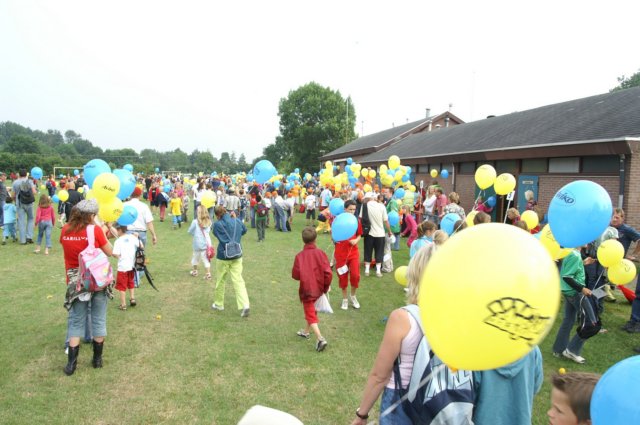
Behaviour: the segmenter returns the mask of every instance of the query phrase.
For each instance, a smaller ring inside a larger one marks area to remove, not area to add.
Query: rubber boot
[[[69,347],[68,356],[68,361],[67,365],[63,368],[64,373],[68,376],[72,375],[76,369],[80,345],[75,347]]]
[[[99,343],[94,340],[93,343],[93,355],[92,364],[94,368],[102,368],[103,364],[102,356],[104,341]]]

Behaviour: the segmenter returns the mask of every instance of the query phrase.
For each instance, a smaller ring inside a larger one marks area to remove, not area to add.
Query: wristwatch
[[[359,408],[358,407],[355,413],[358,418],[365,420],[369,418],[369,416],[368,414],[364,415],[359,412]]]

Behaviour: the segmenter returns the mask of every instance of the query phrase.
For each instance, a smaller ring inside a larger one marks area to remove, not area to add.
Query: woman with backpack
[[[72,375],[76,368],[80,345],[80,338],[85,335],[85,328],[87,321],[87,317],[90,313],[93,339],[93,357],[92,364],[94,368],[101,368],[103,363],[102,358],[104,339],[107,333],[106,328],[107,299],[113,297],[110,287],[98,292],[88,292],[79,282],[79,254],[89,246],[88,229],[93,231],[94,246],[100,249],[108,256],[112,256],[112,247],[100,226],[93,224],[98,211],[98,203],[94,200],[83,200],[72,209],[70,217],[66,225],[61,230],[60,242],[63,248],[67,283],[65,306],[69,312],[68,325],[69,341],[68,362],[64,369],[65,375]],[[89,312],[89,302],[91,307]]]

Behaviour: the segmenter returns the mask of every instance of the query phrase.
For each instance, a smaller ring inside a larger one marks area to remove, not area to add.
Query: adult
[[[440,186],[435,189],[436,198],[435,209],[433,213],[437,215],[437,223],[439,226],[441,219],[445,216],[444,209],[448,203],[448,199],[446,195],[445,196],[443,190]]]
[[[425,201],[423,202],[424,212],[424,219],[432,222],[437,225],[438,223],[436,218],[438,214],[435,214],[435,206],[437,198],[436,199],[435,188],[434,186],[429,186],[427,193],[425,197]]]
[[[71,211],[73,207],[83,200],[83,195],[76,190],[75,182],[71,181],[67,183],[67,191],[69,195],[68,199],[64,203],[64,212],[67,223],[69,220],[71,215]]]
[[[226,192],[228,193],[227,202],[226,208],[229,213],[233,212],[236,217],[240,218],[240,198],[236,194],[235,189],[230,189]]]
[[[451,213],[457,214],[460,218],[464,220],[466,216],[464,208],[459,205],[460,201],[459,195],[455,192],[450,192],[448,196],[449,203],[444,207],[443,211],[445,215]]]
[[[287,232],[287,215],[286,210],[287,206],[283,198],[281,193],[279,192],[274,192],[275,196],[273,203],[274,210],[275,230],[283,232]]]
[[[537,206],[537,202],[534,197],[534,192],[531,190],[527,190],[524,195],[527,202],[525,208],[525,210],[534,210],[534,206],[535,208]]]
[[[0,227],[3,227],[4,223],[4,218],[3,211],[6,200],[9,195],[5,185],[6,178],[6,174],[4,172],[0,172]]]
[[[241,313],[241,317],[248,317],[250,312],[250,305],[244,279],[242,275],[243,269],[243,265],[241,245],[241,238],[247,231],[246,227],[243,222],[236,218],[232,218],[227,212],[226,208],[222,206],[216,206],[215,211],[216,221],[213,228],[213,233],[219,241],[216,254],[216,273],[217,277],[215,287],[214,302],[210,308],[220,311],[224,310],[225,280],[228,274],[234,288],[237,306]],[[240,248],[239,252],[230,248],[234,244],[238,244],[234,246]]]
[[[20,244],[23,245],[33,243],[34,219],[33,205],[35,201],[36,188],[34,182],[27,178],[27,173],[26,169],[20,169],[19,172],[20,177],[13,182],[12,189],[14,194],[15,202],[18,213],[18,225],[20,236]],[[31,196],[27,195],[31,191]]]
[[[135,221],[127,227],[129,233],[137,233],[139,238],[145,247],[147,244],[147,234],[148,232],[152,234],[152,241],[154,245],[157,243],[157,235],[154,228],[153,217],[149,207],[139,199],[143,191],[137,186],[133,190],[130,200],[124,203],[124,207],[128,205],[134,208],[138,213]]]
[[[364,222],[369,221],[370,227],[369,233],[365,235],[364,242],[364,250],[365,276],[369,276],[370,266],[373,252],[375,251],[376,273],[376,277],[382,277],[381,267],[383,262],[384,254],[385,234],[392,235],[391,228],[388,221],[388,215],[385,206],[376,199],[376,195],[372,192],[368,192],[365,196],[364,201],[366,205],[361,212],[361,217]],[[367,216],[363,217],[366,212]]]
[[[79,351],[80,339],[86,332],[87,315],[91,315],[91,335],[93,335],[93,355],[92,364],[95,369],[103,366],[102,356],[104,340],[107,334],[106,325],[107,299],[112,297],[110,287],[104,291],[89,293],[81,286],[79,291],[77,287],[79,276],[78,272],[79,264],[78,256],[88,245],[88,226],[93,224],[95,217],[98,212],[98,203],[94,200],[83,200],[72,209],[69,221],[61,231],[60,242],[63,248],[67,283],[65,306],[69,311],[69,341],[68,362],[64,369],[65,375],[71,375],[75,372]],[[100,226],[93,225],[93,231],[94,245],[99,248],[108,256],[112,256],[112,248]],[[89,302],[92,304],[89,312]]]
[[[610,225],[618,231],[618,241],[622,244],[624,251],[626,257],[633,261],[637,261],[640,250],[640,243],[637,243],[633,253],[628,254],[631,243],[640,241],[640,233],[634,228],[624,223],[625,215],[624,209],[616,208],[611,220]],[[640,333],[640,284],[636,284],[635,298],[632,305],[630,320],[623,326],[623,330],[632,333]]]
[[[332,192],[328,185],[325,185],[321,192],[319,196],[319,212],[321,213],[328,208],[333,196]],[[319,234],[321,230],[325,232],[323,233],[327,233],[331,230],[329,222],[323,221],[325,222],[320,221],[316,230]]]

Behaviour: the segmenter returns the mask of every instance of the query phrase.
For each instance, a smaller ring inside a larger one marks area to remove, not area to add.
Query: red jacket
[[[327,255],[312,242],[305,245],[302,251],[296,255],[292,270],[292,278],[300,281],[299,292],[300,301],[314,301],[329,290],[332,279],[332,272]]]

